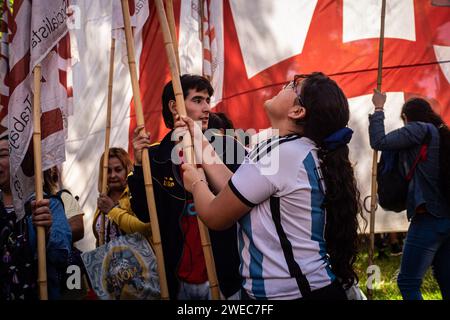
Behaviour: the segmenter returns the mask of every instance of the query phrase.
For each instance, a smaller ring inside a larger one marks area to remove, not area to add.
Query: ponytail
[[[330,147],[329,142],[341,133],[352,130],[345,130],[350,116],[348,102],[343,92],[333,80],[321,73],[314,73],[306,77],[302,86],[300,97],[306,112],[305,119],[297,124],[303,128],[304,135],[314,141],[319,148],[318,156],[326,188],[325,199],[323,206],[326,211],[326,218],[325,235],[326,247],[333,273],[340,279],[344,287],[349,287],[359,280],[353,266],[357,258],[358,240],[358,214],[361,214],[360,195],[358,190],[352,165],[349,159],[349,151],[345,135],[340,138],[346,142],[336,146]]]
[[[360,195],[354,175],[353,167],[349,159],[349,150],[348,146],[343,146],[331,152],[319,151],[319,158],[321,161],[321,168],[326,188],[325,204],[326,216],[325,239],[332,269],[336,276],[338,276],[345,287],[349,287],[353,284],[358,282],[358,277],[353,268],[356,259],[358,247],[358,236],[357,232],[359,223],[357,217],[357,213],[361,213],[361,206],[359,201]]]

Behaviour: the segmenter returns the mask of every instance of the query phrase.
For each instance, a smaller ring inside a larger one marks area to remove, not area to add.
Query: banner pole
[[[152,233],[152,243],[157,261],[157,269],[160,283],[161,299],[168,300],[169,296],[165,268],[158,218],[156,208],[150,164],[148,152],[142,152],[142,164],[144,175],[144,180]],[[135,59],[135,52],[134,41],[132,33],[128,0],[121,0],[122,10],[125,30],[128,60],[130,74],[136,113],[137,126],[144,126],[144,118],[137,73],[137,69]]]
[[[368,259],[368,264],[369,266],[373,265],[374,259],[374,251],[375,229],[375,216],[377,205],[377,172],[378,152],[373,149],[372,171],[371,192],[371,199],[370,222],[370,241]],[[382,0],[381,19],[380,29],[379,48],[378,66],[377,81],[377,89],[381,91],[382,81],[382,70],[383,62],[384,42],[385,20],[386,0]],[[373,300],[373,295],[372,284],[369,286],[367,286],[367,296],[369,300]]]
[[[170,33],[173,40],[177,39],[175,19],[174,11],[173,0],[165,0],[166,4],[167,18],[169,25]],[[177,63],[178,70],[180,70],[180,63],[178,47],[178,43],[177,41],[173,41],[173,46]]]
[[[33,124],[34,128],[33,137],[34,162],[35,180],[35,184],[36,202],[43,200],[43,182],[42,173],[41,128],[41,107],[40,103],[41,97],[41,65],[39,64],[34,67],[34,87],[33,110]],[[45,228],[41,226],[37,226],[37,242],[38,264],[38,276],[39,294],[40,300],[48,300],[47,279],[46,256],[46,247]]]
[[[110,63],[108,85],[107,115],[106,120],[105,143],[103,160],[102,167],[102,176],[101,187],[100,191],[103,195],[107,193],[107,181],[109,157],[109,148],[110,142],[112,103],[113,86],[114,70],[115,46],[115,40],[112,36],[111,40],[110,57]],[[104,244],[105,240],[105,232],[106,220],[105,213],[100,211],[101,219],[99,242],[100,246]]]

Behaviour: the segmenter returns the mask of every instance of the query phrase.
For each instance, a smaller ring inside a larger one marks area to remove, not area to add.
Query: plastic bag
[[[104,300],[151,300],[160,299],[160,293],[159,280],[157,269],[156,258],[150,245],[146,239],[139,232],[118,237],[105,245],[99,247],[92,251],[83,253],[81,256],[90,280],[92,287],[99,299]]]

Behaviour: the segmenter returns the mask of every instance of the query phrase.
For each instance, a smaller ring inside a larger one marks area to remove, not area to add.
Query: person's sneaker
[[[398,244],[400,243],[393,243],[395,244],[391,244],[390,249],[390,255],[393,256],[398,256],[402,254],[402,247]]]

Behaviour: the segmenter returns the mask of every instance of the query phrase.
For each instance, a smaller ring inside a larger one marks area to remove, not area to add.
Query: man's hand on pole
[[[383,111],[385,102],[386,102],[386,95],[387,94],[383,93],[377,89],[374,89],[374,93],[372,99],[372,101],[375,107],[375,111]]]
[[[144,126],[137,126],[133,133],[132,145],[133,143],[134,161],[135,165],[141,166],[142,164],[142,153],[143,149],[151,147],[150,146],[150,136],[148,132],[145,132]]]

